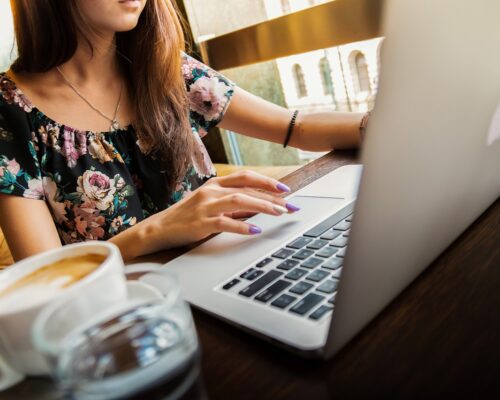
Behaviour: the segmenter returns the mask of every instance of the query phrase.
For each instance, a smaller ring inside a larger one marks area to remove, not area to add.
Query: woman
[[[0,222],[15,261],[63,244],[86,240],[109,240],[119,247],[125,260],[163,249],[192,243],[217,232],[233,232],[241,234],[259,234],[261,229],[238,219],[256,213],[275,215],[299,210],[279,196],[290,189],[278,181],[255,173],[243,172],[216,179],[212,164],[200,139],[210,127],[217,126],[250,136],[313,151],[358,147],[360,140],[361,115],[348,113],[298,115],[247,93],[221,75],[183,53],[184,39],[175,9],[169,0],[75,0],[61,2],[57,0],[11,0],[19,55],[9,71],[0,76]]]

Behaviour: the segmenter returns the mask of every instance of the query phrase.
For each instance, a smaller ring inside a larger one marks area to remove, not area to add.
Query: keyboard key
[[[314,286],[313,284],[307,282],[301,281],[303,282],[299,282],[290,289],[290,292],[301,295],[302,294],[303,294]]]
[[[330,243],[330,246],[340,247],[344,247],[346,246],[348,242],[348,238],[343,236],[340,236],[336,238]]]
[[[266,258],[258,263],[256,265],[257,268],[261,268],[273,261],[273,259],[269,257]]]
[[[340,231],[330,230],[321,235],[321,239],[330,240],[332,240],[341,235],[343,233]]]
[[[333,270],[335,270],[341,267],[343,263],[343,259],[335,257],[333,258],[328,260],[324,263],[322,264],[322,268]]]
[[[320,249],[329,243],[328,242],[328,241],[320,239],[318,239],[313,242],[307,245],[307,248],[316,250]]]
[[[344,220],[345,221],[342,221],[333,227],[334,230],[345,231],[346,231],[351,227],[351,223]]]
[[[335,247],[329,247],[331,246],[321,249],[318,253],[317,251],[316,256],[327,258],[331,257],[332,255],[336,253],[339,249]]]
[[[281,292],[291,285],[291,283],[283,280],[279,280],[267,288],[254,298],[257,300],[263,302],[267,302],[276,296]]]
[[[271,270],[242,290],[238,293],[247,297],[251,297],[262,289],[270,283],[272,282],[282,275],[283,273],[275,270]]]
[[[273,306],[280,308],[285,308],[292,303],[297,299],[296,297],[285,294],[283,294],[270,304]]]
[[[335,292],[332,297],[328,300],[328,304],[329,303],[333,305],[337,294],[337,292]]]
[[[234,279],[227,283],[222,287],[224,290],[228,290],[235,286],[236,285],[240,282],[240,280],[235,278],[236,279]]]
[[[342,272],[342,268],[338,268],[340,269],[335,270],[331,273],[331,277],[336,279],[340,279],[341,274]]]
[[[333,308],[325,305],[322,305],[312,313],[309,317],[310,319],[317,320],[324,316],[327,313],[333,310]]]
[[[284,261],[276,267],[279,269],[285,270],[287,271],[293,268],[299,264],[299,261],[289,259]]]
[[[300,249],[308,244],[314,240],[312,238],[304,237],[300,237],[291,242],[286,246],[295,249]]]
[[[338,284],[338,280],[327,280],[317,287],[316,290],[317,290],[324,293],[330,294],[334,292],[337,288]]]
[[[311,281],[318,282],[329,276],[329,272],[324,270],[319,269],[310,273],[306,278],[306,279]]]
[[[294,254],[294,251],[292,250],[283,248],[274,253],[272,256],[276,258],[285,259],[289,257],[290,255]]]
[[[341,249],[336,255],[336,257],[344,258],[346,253],[347,248],[345,247]]]
[[[324,299],[324,297],[314,293],[310,293],[293,306],[290,310],[292,312],[302,315],[306,314],[310,310]]]
[[[308,273],[308,272],[309,271],[298,268],[295,268],[286,275],[285,276],[286,278],[294,280],[298,280],[299,279]]]
[[[252,268],[240,275],[240,277],[249,280],[253,280],[255,279],[264,273],[264,271]]]
[[[339,219],[338,215],[333,215],[320,223],[308,231],[304,233],[304,236],[312,237],[316,237],[320,236],[325,232],[331,228],[338,223]]]
[[[352,222],[353,218],[353,214],[350,214],[349,216],[345,218],[345,221],[350,222]]]
[[[350,230],[345,231],[343,234],[344,237],[349,237],[350,235],[350,231],[352,230],[348,229]]]
[[[314,257],[310,257],[312,258],[309,258],[304,262],[301,264],[301,267],[303,267],[311,269],[316,267],[321,264],[324,260]]]
[[[294,258],[302,260],[303,260],[309,257],[313,254],[314,254],[314,251],[306,249],[301,249],[303,250],[300,250],[292,256]]]

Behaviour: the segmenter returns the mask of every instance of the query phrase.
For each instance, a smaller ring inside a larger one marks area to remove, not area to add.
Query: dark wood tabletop
[[[209,399],[406,399],[459,399],[500,399],[500,199],[494,203],[401,294],[342,350],[329,361],[305,360],[286,352],[197,310],[193,313],[202,348],[202,369],[203,379]],[[357,162],[357,155],[352,152],[335,152],[315,161],[286,177],[283,181],[295,190],[340,166]],[[0,395],[0,399],[49,399],[57,396],[52,384],[47,380],[29,379]],[[181,249],[157,254],[141,259],[145,261],[166,262],[186,250]]]

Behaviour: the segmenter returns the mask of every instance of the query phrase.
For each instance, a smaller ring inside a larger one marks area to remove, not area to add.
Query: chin
[[[113,31],[118,32],[124,32],[132,30],[137,26],[138,22],[138,18],[125,18],[121,21],[117,22],[111,27]]]

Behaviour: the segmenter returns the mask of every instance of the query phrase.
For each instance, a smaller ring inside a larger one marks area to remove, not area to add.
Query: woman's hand
[[[174,205],[160,213],[154,215],[143,222],[148,224],[153,232],[150,244],[154,246],[155,250],[180,246],[198,241],[212,234],[222,232],[230,232],[249,235],[261,233],[261,228],[236,219],[262,213],[277,216],[290,212],[298,211],[299,209],[282,198],[279,195],[289,191],[287,187],[276,180],[251,171],[242,171],[220,178],[212,178],[202,186]]]

